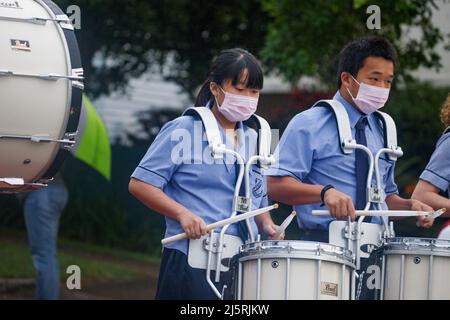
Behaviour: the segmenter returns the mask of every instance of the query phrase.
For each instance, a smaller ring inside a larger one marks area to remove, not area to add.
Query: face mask
[[[247,96],[233,94],[226,92],[219,86],[225,96],[222,105],[219,104],[216,98],[216,101],[219,112],[227,119],[231,122],[235,122],[244,121],[250,118],[250,116],[254,114],[257,108],[258,98],[255,98]]]
[[[368,85],[364,83],[360,83],[352,76],[353,80],[358,83],[359,87],[358,93],[356,97],[353,96],[348,88],[346,88],[348,92],[352,98],[354,102],[363,113],[368,114],[372,113],[380,109],[384,106],[388,99],[390,90],[389,88],[383,88],[371,85]]]

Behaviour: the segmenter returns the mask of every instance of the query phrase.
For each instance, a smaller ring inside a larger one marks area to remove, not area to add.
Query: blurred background
[[[199,87],[205,79],[211,59],[224,48],[239,47],[247,49],[262,61],[265,71],[265,83],[257,113],[267,119],[272,127],[282,131],[295,114],[308,108],[317,100],[331,97],[335,94],[338,52],[346,43],[357,37],[375,34],[384,36],[393,42],[398,52],[399,60],[396,71],[395,86],[385,110],[396,120],[400,145],[406,154],[397,163],[396,180],[403,196],[409,197],[444,128],[439,119],[439,108],[450,91],[450,2],[443,0],[315,0],[230,0],[226,1],[152,0],[92,0],[70,1],[55,1],[64,11],[71,5],[79,6],[81,14],[81,28],[76,31],[85,72],[85,92],[106,126],[111,147],[111,168],[101,174],[79,159],[71,158],[65,163],[62,174],[69,192],[69,201],[60,220],[59,243],[61,283],[65,283],[67,265],[77,264],[82,268],[82,290],[62,291],[62,298],[75,299],[115,298],[132,299],[152,299],[155,291],[165,219],[142,205],[128,193],[129,177],[163,124],[181,114],[183,110],[191,105]],[[0,195],[0,298],[33,298],[34,272],[27,243],[23,214],[17,198],[12,195]],[[431,231],[416,230],[414,220],[406,220],[396,224],[396,231],[400,235],[435,237],[440,220]],[[371,4],[380,7],[380,29],[367,28],[371,14],[366,11]],[[280,223],[290,209],[284,206],[273,218]],[[293,223],[288,230],[287,239],[297,238],[299,231]]]

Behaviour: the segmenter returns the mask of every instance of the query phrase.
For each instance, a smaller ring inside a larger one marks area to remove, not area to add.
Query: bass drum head
[[[56,142],[52,140],[68,140],[67,133],[76,132],[81,106],[82,83],[64,78],[76,74],[82,76],[81,62],[73,28],[67,21],[63,22],[51,21],[66,16],[52,1],[20,0],[22,1],[4,1],[0,7],[0,88],[0,96],[2,103],[0,110],[0,179],[18,178],[24,181],[26,185],[12,186],[0,180],[0,191],[26,191],[34,183],[44,182],[52,178],[59,168],[68,152],[70,144]],[[39,141],[30,137],[42,137],[49,141]],[[53,79],[44,77],[49,75],[54,75]],[[38,20],[26,20],[31,18],[38,18]]]

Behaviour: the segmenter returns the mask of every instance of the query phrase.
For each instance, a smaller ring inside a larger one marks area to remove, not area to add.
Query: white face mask
[[[221,89],[225,96],[221,106],[216,99],[217,106],[220,113],[231,122],[235,122],[244,121],[250,118],[256,111],[258,102],[258,98],[251,97],[242,95],[238,95],[230,93],[225,91],[219,86],[217,86]]]
[[[351,76],[356,83],[358,83],[359,87],[358,93],[356,97],[353,97],[348,87],[345,87],[356,105],[362,112],[366,114],[370,114],[380,109],[384,106],[387,101],[389,97],[390,89],[388,88],[382,88],[377,86],[369,85],[364,83],[360,83],[352,76]]]

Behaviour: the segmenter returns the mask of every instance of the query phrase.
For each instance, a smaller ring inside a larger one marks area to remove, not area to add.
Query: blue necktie
[[[365,207],[367,201],[366,196],[366,191],[367,179],[369,167],[368,155],[364,151],[357,149],[355,154],[356,162],[357,197],[356,200],[356,210],[363,210]],[[365,129],[368,123],[368,117],[362,116],[357,123],[355,127],[356,129],[355,138],[357,143],[362,145],[367,146],[367,142],[365,133]]]

